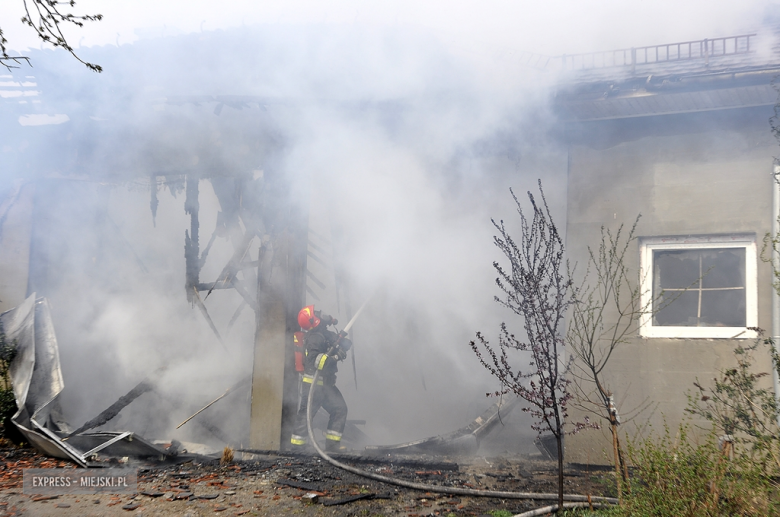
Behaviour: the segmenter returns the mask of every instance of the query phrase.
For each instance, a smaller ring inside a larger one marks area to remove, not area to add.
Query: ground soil
[[[191,460],[175,465],[160,466],[138,464],[128,468],[138,468],[138,493],[119,495],[61,495],[51,498],[24,494],[22,488],[22,471],[26,468],[77,468],[71,463],[44,457],[29,449],[0,448],[0,516],[180,516],[275,516],[279,515],[314,516],[409,516],[488,515],[491,510],[508,510],[514,514],[553,503],[546,500],[507,500],[477,497],[450,496],[407,489],[370,480],[334,467],[315,455],[267,454],[252,455],[236,453],[237,460],[229,465],[220,465],[218,460]],[[352,458],[356,467],[385,475],[428,484],[508,491],[544,493],[556,492],[557,476],[554,463],[521,456],[505,457],[387,457],[369,461],[363,458]],[[609,488],[609,474],[581,468],[567,468],[565,475],[565,493],[603,495]],[[342,501],[359,496],[365,497],[351,502]]]

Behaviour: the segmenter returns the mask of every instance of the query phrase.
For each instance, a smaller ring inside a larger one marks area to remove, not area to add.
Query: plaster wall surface
[[[771,113],[755,110],[745,112],[716,113],[592,124],[572,140],[570,151],[567,234],[568,250],[580,273],[586,268],[588,247],[598,247],[602,225],[615,231],[622,223],[630,228],[638,214],[642,214],[635,233],[638,237],[755,233],[759,256],[757,260],[758,327],[771,331],[772,270],[760,257],[762,239],[772,228],[773,156],[778,150],[767,121]],[[706,387],[721,370],[734,363],[733,350],[740,340],[642,338],[635,326],[611,358],[602,378],[614,395],[622,420],[634,419],[621,426],[622,439],[662,432],[665,421],[673,431],[684,417],[688,393],[697,379]],[[586,431],[566,438],[567,461],[586,463],[610,463],[612,442],[606,421],[602,421],[602,431]],[[630,244],[628,256],[633,278],[639,280],[639,242]],[[768,353],[758,353],[756,369],[772,371]],[[582,420],[584,412],[576,410],[570,412],[573,421]],[[631,411],[644,406],[645,410],[636,415]]]

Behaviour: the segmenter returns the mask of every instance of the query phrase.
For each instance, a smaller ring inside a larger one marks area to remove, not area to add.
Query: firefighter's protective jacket
[[[320,369],[320,378],[324,385],[336,385],[336,374],[338,370],[337,363],[338,359],[336,354],[339,349],[346,351],[351,347],[351,341],[327,329],[325,324],[321,324],[305,333],[304,340],[306,355],[304,366],[304,382],[311,382],[317,370]],[[325,354],[336,344],[331,356]]]

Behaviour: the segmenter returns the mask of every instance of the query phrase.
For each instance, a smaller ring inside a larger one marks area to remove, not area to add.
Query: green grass
[[[489,512],[488,513],[494,517],[511,517],[515,514],[507,510],[493,510]]]

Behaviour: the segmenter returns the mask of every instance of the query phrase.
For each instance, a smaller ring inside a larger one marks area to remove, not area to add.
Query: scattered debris
[[[305,483],[303,483],[287,479],[280,479],[275,482],[280,485],[292,487],[307,491],[314,492],[322,492],[324,491],[322,487]]]
[[[458,471],[460,465],[452,460],[441,459],[427,455],[388,454],[378,455],[374,453],[370,455],[362,455],[351,453],[333,453],[331,457],[348,461],[355,464],[383,465],[379,468],[385,468],[389,465],[418,470]],[[270,450],[248,449],[237,449],[237,451],[261,456],[276,456],[303,459],[307,459],[318,456],[309,453],[283,452]]]
[[[408,453],[419,452],[437,454],[472,454],[478,449],[480,441],[491,432],[500,423],[502,415],[506,416],[512,411],[520,400],[516,398],[507,401],[503,399],[491,405],[488,409],[466,426],[447,434],[395,445],[379,446],[366,446],[366,453],[373,453],[404,452]]]
[[[228,395],[237,391],[241,388],[245,386],[250,384],[251,380],[251,376],[247,376],[242,379],[237,383],[229,388],[221,395],[209,403],[192,415],[186,419],[175,428],[178,429],[191,420],[196,416],[220,400],[224,398]]]
[[[534,441],[534,444],[546,459],[553,460],[557,460],[558,449],[557,445],[557,441],[554,435],[548,434],[537,437]]]
[[[56,495],[43,495],[41,496],[37,496],[32,498],[32,501],[36,502],[50,500],[56,499],[60,496]]]
[[[301,517],[316,517],[323,512],[341,514],[444,515],[484,515],[500,509],[517,514],[545,505],[541,501],[494,499],[480,497],[443,495],[388,485],[343,471],[314,456],[278,452],[254,456],[251,461],[236,459],[229,469],[221,466],[217,457],[176,465],[140,467],[138,475],[138,494],[134,496],[81,497],[64,495],[49,503],[34,501],[21,493],[21,469],[49,462],[56,467],[75,467],[73,463],[51,460],[31,451],[0,447],[0,480],[18,469],[18,487],[0,487],[0,500],[8,502],[8,508],[15,506],[25,515],[39,515],[46,506],[53,512],[55,503],[71,504],[71,509],[60,511],[80,515],[98,514],[113,517],[141,511],[146,515],[185,515],[188,511],[193,514],[236,515],[241,511],[250,511],[245,515],[279,515],[295,513]],[[391,458],[359,458],[369,471],[392,468],[393,475],[410,481],[429,482],[433,480],[441,486],[464,487],[473,480],[475,473],[491,490],[547,492],[554,488],[557,477],[554,463],[514,456],[502,460],[503,470],[488,466],[482,458],[460,458],[458,470],[423,467],[434,462],[456,464],[444,458],[421,458],[404,466],[402,457],[395,455]],[[608,486],[594,478],[593,472],[567,470],[566,484],[568,493],[586,493],[599,497]],[[517,474],[520,467],[533,474],[533,478],[523,478]],[[123,505],[141,504],[136,510],[124,510]],[[323,508],[326,501],[334,508]],[[218,513],[214,508],[225,508]]]
[[[11,419],[31,445],[47,455],[71,460],[82,466],[87,466],[81,453],[61,441],[57,433],[69,430],[67,424],[62,420],[58,397],[64,386],[59,359],[59,353],[47,302],[44,298],[36,299],[33,293],[22,304],[0,315],[8,340],[16,343],[17,353],[11,365],[10,374],[15,397],[19,410]]]
[[[318,502],[319,498],[319,494],[315,493],[308,493],[301,497],[301,501],[311,504],[315,504]]]
[[[370,499],[374,497],[374,493],[364,493],[340,499],[323,501],[323,506],[331,506],[347,504],[353,502],[365,499]]]
[[[13,416],[12,421],[32,446],[47,456],[69,460],[82,467],[91,466],[100,454],[122,459],[131,457],[165,461],[171,459],[168,454],[131,432],[105,432],[75,434],[69,424],[63,419],[58,398],[64,387],[59,358],[59,350],[46,298],[36,298],[34,292],[22,304],[0,315],[8,339],[16,343],[17,352],[10,368],[11,381],[19,411]],[[148,390],[149,381],[145,380],[96,418],[84,425],[82,429],[90,427],[97,421],[107,421],[138,396]]]

